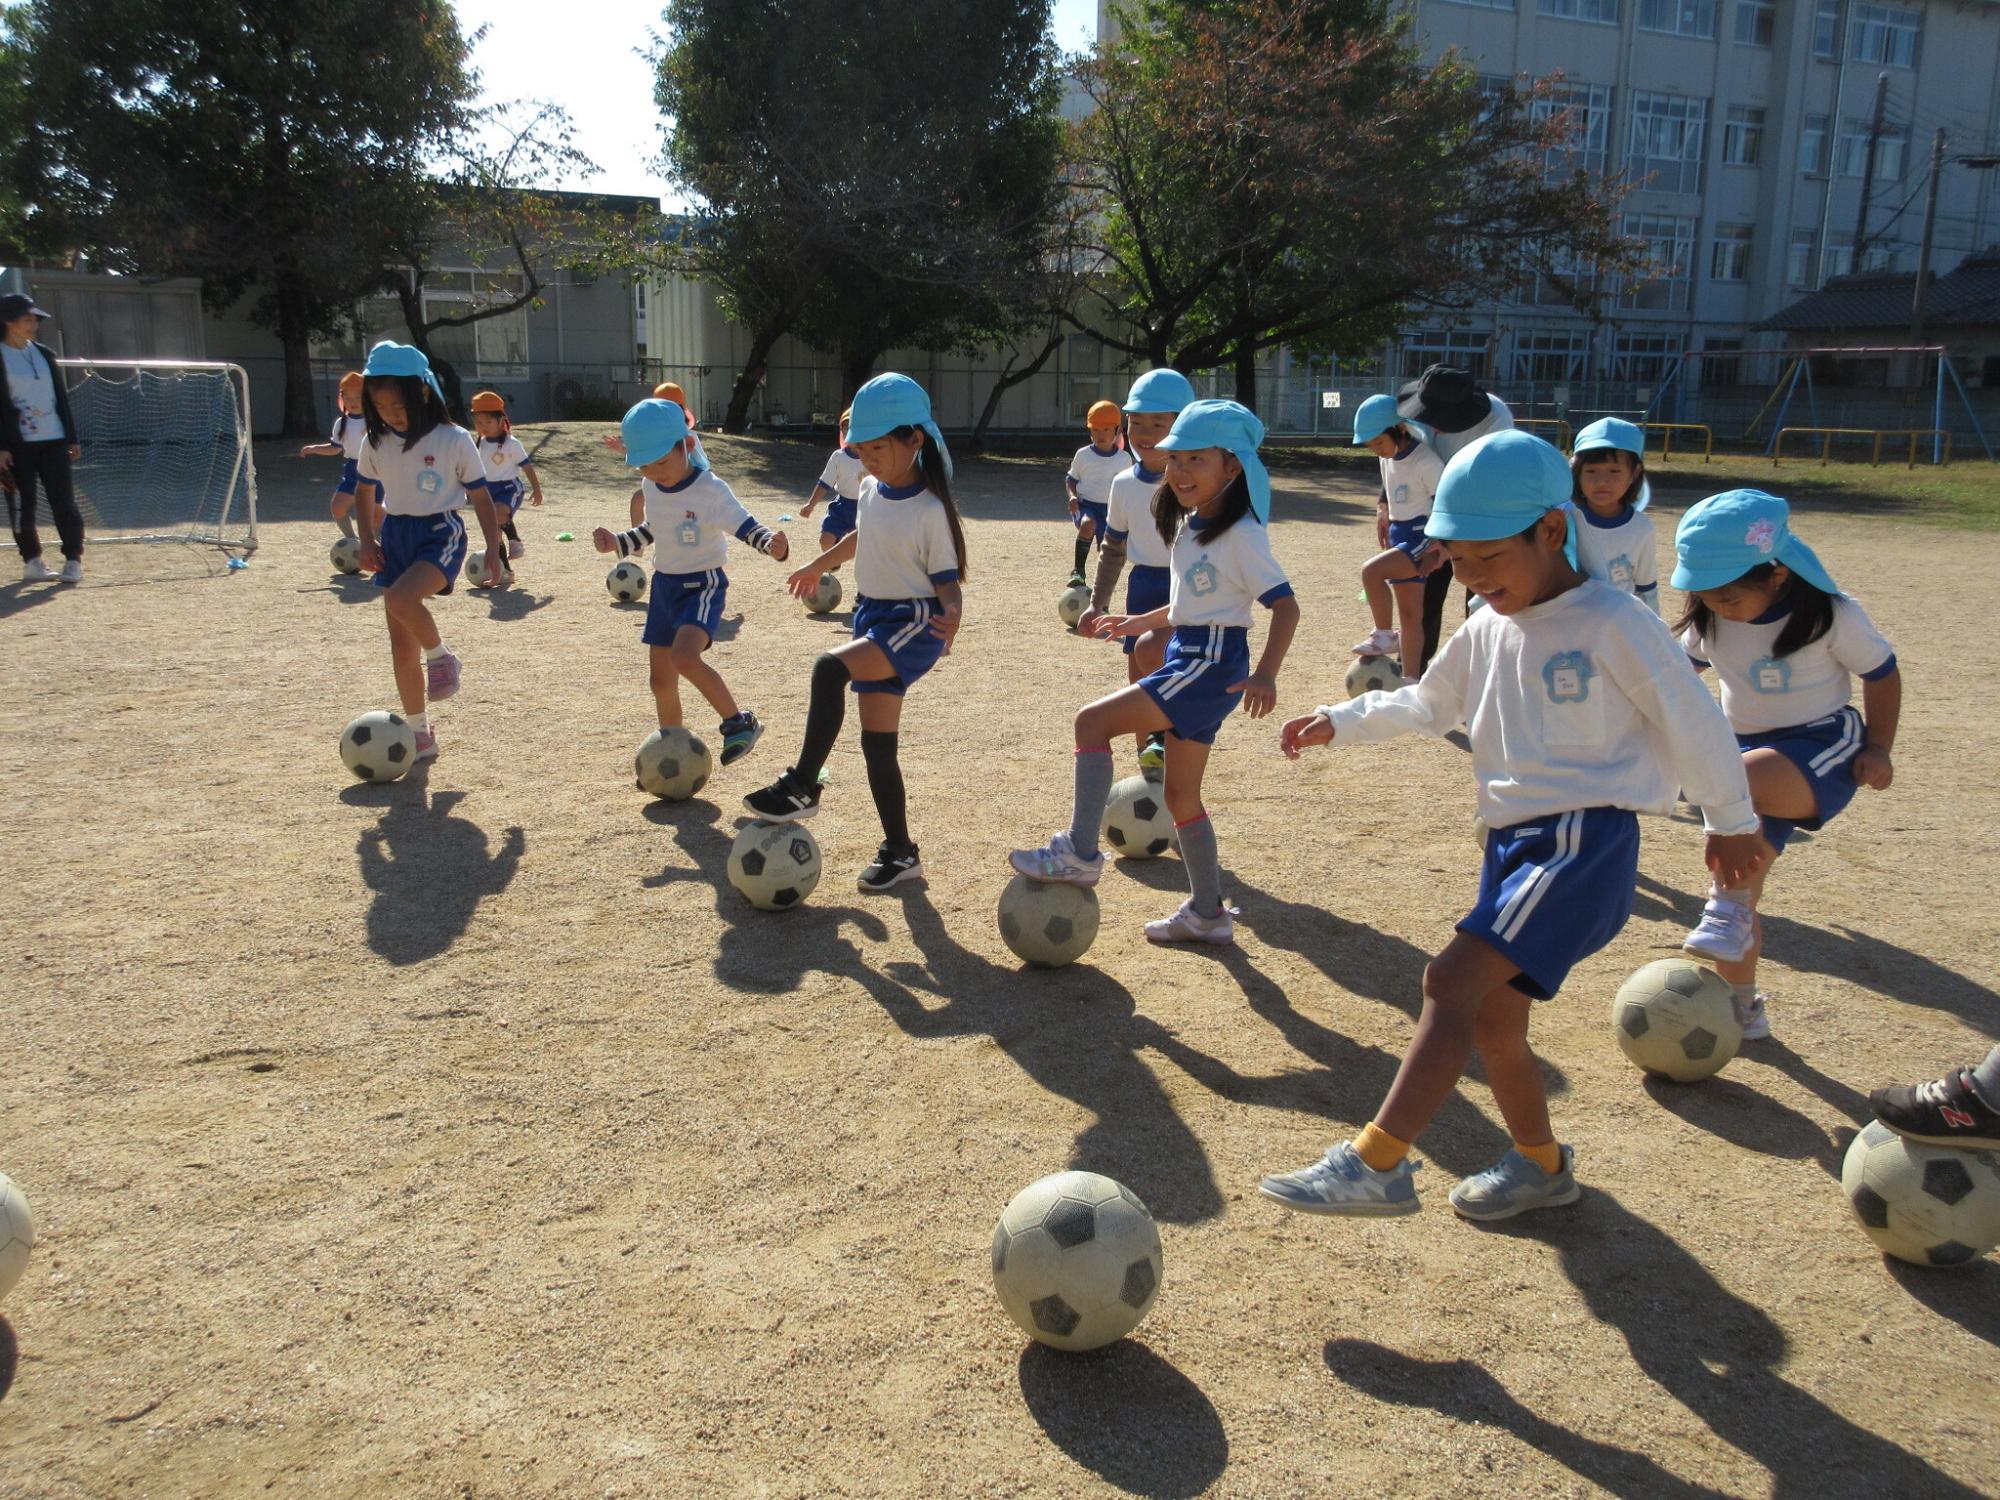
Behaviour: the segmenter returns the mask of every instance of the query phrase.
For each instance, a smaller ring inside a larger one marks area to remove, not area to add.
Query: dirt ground
[[[794,753],[814,654],[845,634],[784,596],[779,566],[739,548],[718,666],[772,734],[691,804],[653,805],[631,786],[631,752],[652,726],[638,609],[610,602],[587,530],[623,516],[629,485],[591,427],[531,428],[551,500],[526,516],[519,587],[440,602],[465,689],[439,711],[442,759],[392,787],[355,785],[334,752],[344,722],[394,700],[376,591],[329,574],[323,500],[336,466],[259,447],[264,545],[239,573],[202,548],[98,547],[82,588],[0,586],[0,854],[12,870],[0,1165],[32,1198],[43,1242],[7,1306],[23,1359],[0,1413],[0,1496],[644,1497],[649,1496],[1967,1496],[2000,1492],[2000,1263],[1929,1274],[1883,1262],[1849,1218],[1836,1173],[1870,1088],[1975,1058],[2000,1034],[1992,912],[2000,790],[1976,726],[2000,689],[1977,588],[2000,575],[2000,539],[1818,509],[1800,527],[1898,645],[1909,687],[1894,784],[1788,854],[1771,887],[1768,969],[1776,1033],[1701,1086],[1646,1084],[1612,1044],[1608,999],[1626,972],[1675,948],[1702,889],[1698,828],[1650,819],[1634,920],[1534,1021],[1584,1200],[1499,1230],[1457,1222],[1444,1196],[1506,1146],[1486,1089],[1472,1078],[1420,1143],[1422,1214],[1379,1225],[1290,1217],[1254,1189],[1366,1121],[1411,1033],[1421,969],[1470,902],[1477,878],[1467,757],[1450,743],[1407,741],[1283,762],[1274,724],[1339,693],[1373,509],[1354,478],[1281,472],[1274,539],[1305,606],[1274,720],[1226,727],[1208,781],[1241,942],[1208,953],[1151,949],[1138,929],[1181,899],[1175,860],[1121,865],[1100,887],[1105,927],[1083,963],[1053,974],[1019,967],[993,921],[1006,852],[1067,818],[1072,708],[1123,680],[1115,650],[1064,635],[1052,608],[1070,555],[1056,461],[963,464],[972,571],[959,649],[911,695],[902,746],[929,881],[871,898],[852,886],[879,839],[850,714],[816,833],[828,873],[804,910],[755,913],[722,878],[741,795]],[[1054,1356],[1018,1334],[989,1288],[990,1227],[1020,1185],[1073,1164],[1131,1184],[1163,1223],[1166,1284],[1136,1336],[1097,1356]],[[760,517],[796,512],[822,455],[786,444],[719,439],[715,463]],[[1690,494],[1660,500],[1662,551]]]

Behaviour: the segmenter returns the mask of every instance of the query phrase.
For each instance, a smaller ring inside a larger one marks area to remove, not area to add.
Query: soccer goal
[[[140,541],[199,542],[249,553],[258,545],[250,398],[246,371],[237,365],[218,362],[59,360],[84,451],[74,475],[89,542]]]

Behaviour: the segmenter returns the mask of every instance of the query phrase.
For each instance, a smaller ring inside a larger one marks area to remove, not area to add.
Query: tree
[[[1411,305],[1458,309],[1504,293],[1530,274],[1547,277],[1587,311],[1603,294],[1570,267],[1620,273],[1638,268],[1636,247],[1613,232],[1614,190],[1566,164],[1572,121],[1553,106],[1552,82],[1490,96],[1456,53],[1426,65],[1411,41],[1408,16],[1389,0],[1157,0],[1078,72],[1096,108],[1077,128],[1075,147],[1084,190],[1096,197],[1102,274],[1094,291],[1113,324],[1132,332],[1105,336],[1115,348],[1190,370],[1233,364],[1239,399],[1254,404],[1257,353],[1286,343],[1349,353],[1380,343]]]
[[[340,331],[355,299],[372,287],[396,243],[412,240],[431,201],[424,162],[465,119],[475,80],[448,0],[419,0],[387,7],[356,0],[89,0],[29,0],[10,15],[34,81],[24,150],[11,165],[14,182],[28,205],[28,237],[42,248],[86,251],[99,265],[140,275],[198,275],[208,305],[223,309],[255,288],[251,317],[277,334],[284,353],[286,434],[317,432],[309,368],[311,341]]]

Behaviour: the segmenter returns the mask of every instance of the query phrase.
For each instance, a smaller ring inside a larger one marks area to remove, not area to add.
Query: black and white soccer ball
[[[27,1199],[19,1187],[4,1174],[0,1174],[0,1299],[4,1299],[25,1272],[35,1241],[35,1230]]]
[[[1377,655],[1356,657],[1347,672],[1345,682],[1350,697],[1357,697],[1370,691],[1394,691],[1404,686],[1404,679],[1397,664],[1389,657]]]
[[[822,871],[820,850],[810,831],[795,823],[752,823],[740,832],[732,845],[727,866],[729,881],[753,906],[766,911],[784,911],[801,904],[817,885]]]
[[[606,578],[606,587],[614,599],[620,602],[631,602],[644,596],[648,583],[647,570],[639,564],[628,560],[623,560],[614,565],[609,571]]]
[[[1174,844],[1174,823],[1167,808],[1162,785],[1157,778],[1139,775],[1120,780],[1112,787],[1101,825],[1101,836],[1120,856],[1130,859],[1154,858],[1166,853]]]
[[[1991,1152],[1936,1146],[1907,1140],[1878,1121],[1872,1121],[1853,1139],[1844,1159],[1840,1185],[1868,1237],[1888,1255],[1921,1266],[1954,1267],[1972,1263],[2000,1244],[2000,1155]]]
[[[1645,964],[1622,985],[1612,1003],[1612,1019],[1617,1043],[1630,1061],[1647,1073],[1689,1083],[1713,1075],[1738,1054],[1744,1034],[1734,1006],[1731,986],[1715,970],[1678,957]]]
[[[1052,1347],[1073,1352],[1099,1348],[1132,1332],[1156,1301],[1163,1279],[1162,1249],[1157,1225],[1140,1199],[1116,1180],[1088,1171],[1064,1171],[1040,1179],[1019,1192],[1002,1211],[992,1239],[992,1265],[995,1288],[1004,1310],[1028,1335]]]
[[[821,572],[812,593],[806,597],[806,606],[809,613],[818,614],[830,613],[837,609],[843,597],[843,587],[837,574],[830,572]]]
[[[475,550],[468,555],[465,565],[465,574],[470,587],[481,590],[489,586],[486,581],[487,553],[483,550]],[[503,555],[501,562],[500,588],[510,586],[515,582],[515,573]]]
[[[357,779],[374,783],[394,781],[406,773],[414,763],[416,744],[415,731],[401,714],[387,711],[373,711],[357,717],[342,732],[338,748],[343,762]]]
[[[713,758],[706,744],[684,727],[674,726],[657,730],[643,741],[635,756],[635,780],[638,788],[657,798],[676,801],[689,799],[701,790],[712,773]]]
[[[330,560],[333,567],[342,574],[353,575],[361,571],[362,544],[358,538],[343,535],[335,539],[330,548]]]
[[[1004,941],[1017,956],[1031,964],[1056,968],[1073,962],[1089,949],[1099,929],[1100,913],[1095,891],[1065,883],[1035,881],[1017,873],[1004,889],[998,907],[999,928]]]
[[[1057,600],[1058,615],[1064,625],[1073,628],[1089,608],[1092,597],[1090,590],[1083,585],[1072,585],[1064,590]]]

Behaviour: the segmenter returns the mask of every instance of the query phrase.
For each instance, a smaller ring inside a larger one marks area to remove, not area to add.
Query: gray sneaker
[[[1511,1147],[1496,1165],[1461,1182],[1449,1195],[1450,1205],[1463,1217],[1479,1221],[1502,1220],[1530,1210],[1574,1204],[1581,1196],[1573,1175],[1573,1150],[1565,1144],[1561,1149],[1562,1164],[1560,1171],[1551,1175]]]
[[[1414,1190],[1413,1173],[1420,1164],[1407,1158],[1385,1173],[1369,1169],[1349,1140],[1331,1146],[1321,1160],[1299,1170],[1265,1177],[1259,1189],[1263,1195],[1297,1211],[1340,1216],[1393,1216],[1414,1213],[1421,1207]]]

